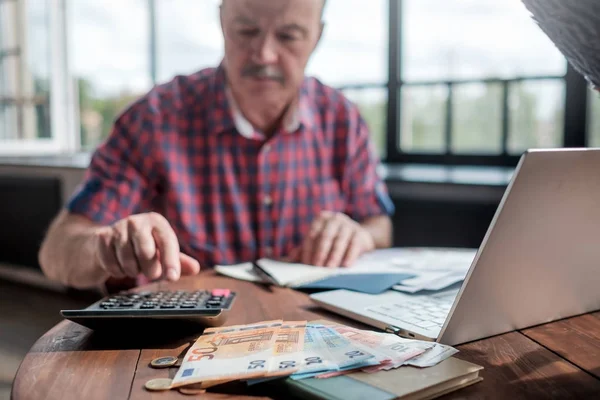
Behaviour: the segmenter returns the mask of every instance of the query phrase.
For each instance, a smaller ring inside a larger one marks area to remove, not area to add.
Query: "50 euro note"
[[[203,335],[199,337],[186,354],[181,366],[171,384],[171,389],[192,384],[199,384],[203,387],[208,387],[229,381],[262,377],[269,372],[269,364],[277,338],[277,334],[282,324],[283,320],[273,320],[255,324],[205,329]]]

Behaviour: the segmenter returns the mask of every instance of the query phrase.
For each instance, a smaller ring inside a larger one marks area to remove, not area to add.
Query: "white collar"
[[[238,132],[243,136],[247,138],[264,138],[263,134],[256,131],[252,125],[243,115],[232,94],[230,89],[227,86],[226,91],[227,98],[231,107],[234,124]],[[294,110],[287,111],[284,117],[284,127],[285,133],[292,133],[298,130],[300,126],[299,109],[296,104],[293,109]]]

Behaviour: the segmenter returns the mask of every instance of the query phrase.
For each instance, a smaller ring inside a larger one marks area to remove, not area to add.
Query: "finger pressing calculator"
[[[228,289],[215,289],[194,291],[178,290],[162,290],[150,292],[124,292],[108,296],[83,309],[73,310],[61,310],[61,315],[67,319],[94,330],[118,327],[122,328],[128,325],[138,328],[147,325],[160,325],[168,321],[205,326],[219,326],[225,321],[226,316],[234,301],[237,294]]]

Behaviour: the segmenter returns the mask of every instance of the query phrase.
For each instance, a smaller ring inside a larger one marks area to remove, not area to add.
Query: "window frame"
[[[496,78],[465,80],[445,80],[422,82],[407,82],[402,80],[402,44],[403,0],[389,0],[388,63],[389,74],[386,141],[386,156],[382,161],[389,163],[439,164],[448,165],[516,166],[521,154],[510,154],[507,150],[509,126],[509,87],[511,82],[525,82],[539,80],[562,80],[565,84],[565,99],[562,147],[587,147],[587,134],[588,85],[584,78],[567,63],[567,70],[564,76],[526,76],[509,79]],[[453,86],[465,83],[489,83],[501,83],[503,88],[502,111],[502,153],[497,155],[477,154],[456,154],[451,152]],[[450,91],[446,104],[447,114],[445,124],[445,153],[403,152],[399,145],[402,133],[401,126],[401,89],[406,86],[421,86],[445,84]]]
[[[391,164],[398,163],[465,165],[515,166],[521,156],[507,153],[508,123],[509,119],[508,94],[510,83],[544,79],[563,80],[565,84],[565,95],[563,147],[587,147],[587,118],[589,86],[583,77],[568,64],[565,76],[532,76],[503,79],[496,78],[465,80],[447,80],[420,82],[406,82],[401,79],[402,55],[402,42],[403,0],[388,0],[388,81],[381,83],[360,83],[338,87],[342,90],[387,89],[387,100],[385,137],[386,149],[382,162]],[[79,128],[76,82],[70,67],[68,33],[69,28],[66,14],[67,0],[49,0],[49,21],[51,54],[50,111],[50,137],[27,141],[19,140],[0,140],[0,155],[75,153],[82,150]],[[452,134],[452,87],[465,83],[483,83],[488,82],[500,83],[503,88],[502,120],[503,150],[501,154],[494,155],[482,154],[455,154],[451,152],[449,139]],[[408,86],[416,87],[445,84],[449,89],[446,124],[446,152],[440,153],[405,152],[400,149],[401,123],[401,89]],[[149,75],[154,86],[157,82],[156,0],[147,0],[150,44],[148,51],[150,62]]]
[[[425,81],[402,81],[402,42],[403,0],[388,0],[388,82],[383,84],[372,83],[345,85],[337,88],[343,90],[353,90],[387,88],[386,128],[385,132],[386,150],[382,162],[388,164],[430,164],[492,166],[513,167],[517,165],[521,155],[507,152],[510,117],[509,102],[511,83],[539,81],[543,80],[564,82],[565,88],[562,147],[588,147],[588,98],[589,86],[585,80],[565,59],[566,71],[565,75],[531,75],[504,79],[491,77],[478,79],[437,80]],[[502,150],[500,154],[456,154],[451,151],[452,123],[453,113],[452,103],[454,86],[472,83],[496,83],[502,85],[503,90],[502,107]],[[448,89],[449,96],[446,102],[445,139],[445,151],[434,153],[401,151],[400,143],[402,133],[401,108],[401,91],[403,87],[423,87],[444,84]]]
[[[49,14],[48,19],[50,54],[50,94],[48,99],[50,111],[50,138],[37,138],[32,140],[14,139],[0,139],[0,155],[18,156],[23,155],[48,155],[62,153],[75,153],[79,148],[77,130],[74,129],[76,116],[75,100],[74,91],[69,83],[70,74],[67,49],[66,7],[65,0],[49,0],[48,5]],[[8,103],[20,101],[19,99],[7,97],[3,100]],[[34,98],[22,98],[21,102],[34,102]],[[19,0],[2,0],[6,1],[15,1],[17,6],[25,4]],[[19,53],[25,50],[19,49]]]

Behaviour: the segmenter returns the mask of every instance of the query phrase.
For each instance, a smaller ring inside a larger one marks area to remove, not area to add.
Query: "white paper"
[[[397,266],[402,267],[420,270],[441,271],[465,271],[469,269],[473,261],[477,251],[474,249],[453,249],[417,248],[407,248],[403,253],[398,252],[390,261]]]
[[[369,273],[404,273],[416,275],[413,279],[403,281],[396,289],[412,293],[425,289],[436,290],[446,287],[463,279],[476,253],[474,249],[422,248],[406,247],[408,248],[397,248],[379,249],[363,254],[352,267],[344,268],[328,268],[298,263],[291,263],[265,258],[256,261],[282,286],[295,286],[320,280],[335,275],[345,275]],[[234,265],[214,267],[218,273],[238,279],[255,282],[265,282],[253,270],[252,263],[243,263]]]
[[[300,285],[304,283],[316,281],[336,274],[338,269],[320,267],[316,266],[298,263],[291,263],[278,261],[265,258],[257,261],[257,263],[277,281],[282,286],[291,286]]]
[[[402,281],[401,284],[393,286],[394,290],[410,293],[415,293],[422,290],[437,291],[448,287],[464,280],[467,271],[456,271],[458,272],[434,273],[429,272],[421,273],[416,277]]]
[[[434,347],[428,350],[424,353],[416,357],[405,362],[405,365],[409,365],[423,368],[428,367],[434,366],[455,354],[458,353],[458,350],[452,347],[438,343],[436,343]]]
[[[420,287],[426,286],[430,283],[445,277],[450,274],[448,272],[440,271],[420,271],[416,272],[412,271],[413,272],[417,275],[413,278],[406,279],[402,281],[401,286]],[[407,272],[411,271],[407,269]]]
[[[244,263],[232,265],[224,266],[219,265],[215,266],[215,270],[219,273],[226,276],[241,280],[255,282],[263,282],[263,279],[256,274],[253,270],[253,264],[248,262],[249,263]]]

